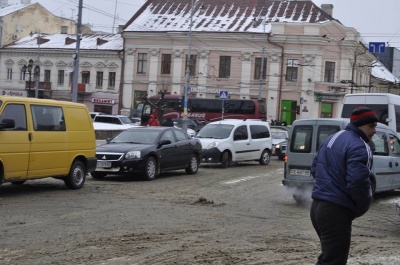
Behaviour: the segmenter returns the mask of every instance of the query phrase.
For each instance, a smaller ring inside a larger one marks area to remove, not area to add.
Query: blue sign
[[[385,43],[383,42],[369,42],[369,52],[372,53],[385,53]]]
[[[222,100],[227,100],[228,98],[228,91],[219,91],[219,99]]]

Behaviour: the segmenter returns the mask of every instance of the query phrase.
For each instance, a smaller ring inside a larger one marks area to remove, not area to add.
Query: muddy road
[[[274,157],[268,166],[261,166],[257,163],[242,163],[223,170],[214,165],[202,165],[197,175],[186,175],[184,171],[165,173],[154,181],[148,182],[126,177],[107,177],[102,180],[95,180],[89,176],[83,188],[76,191],[66,189],[63,182],[53,179],[46,179],[28,182],[19,186],[8,184],[0,185],[0,238],[0,264],[22,265],[69,264],[137,265],[240,264],[277,264],[288,265],[314,264],[319,253],[319,242],[309,219],[309,205],[298,205],[282,185],[283,163]],[[348,264],[372,265],[385,264],[400,264],[400,218],[395,211],[395,203],[400,197],[400,190],[377,195],[369,213],[353,222],[352,246]]]

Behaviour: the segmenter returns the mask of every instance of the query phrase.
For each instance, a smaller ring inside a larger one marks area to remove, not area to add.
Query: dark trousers
[[[318,258],[316,265],[346,265],[349,252],[351,239],[352,219],[351,219],[349,210],[341,206],[331,203],[317,200],[313,200],[310,213],[312,224],[320,239],[321,247],[321,253]]]

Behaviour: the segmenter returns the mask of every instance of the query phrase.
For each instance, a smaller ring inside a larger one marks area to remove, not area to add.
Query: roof
[[[383,65],[380,61],[377,60],[372,63],[372,68],[371,72],[372,76],[378,79],[384,80],[388,82],[396,83],[400,83],[400,79],[398,78]]]
[[[194,0],[194,5],[192,18],[193,22],[192,31],[225,32],[264,32],[263,23],[253,28],[253,18],[259,21],[263,21],[280,22],[311,23],[325,23],[336,19],[334,19],[310,0],[299,0],[295,1],[285,0],[280,1],[270,0],[200,0],[202,1]],[[125,31],[190,31],[191,0],[148,0],[127,23],[124,28]],[[270,28],[267,23],[265,32],[270,32]]]
[[[81,35],[80,48],[82,50],[123,50],[123,39],[121,34],[91,34],[89,35]],[[43,49],[76,49],[76,35],[62,34],[40,34],[40,48]],[[38,49],[38,34],[33,34],[35,35],[25,37],[11,44],[4,47],[5,48],[25,48],[27,49],[31,48]]]
[[[15,5],[10,5],[3,7],[0,8],[0,17],[1,17],[5,16],[22,9],[28,6],[33,5],[31,4],[13,4]]]

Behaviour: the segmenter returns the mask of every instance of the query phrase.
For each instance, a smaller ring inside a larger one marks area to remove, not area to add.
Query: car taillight
[[[284,162],[286,163],[288,159],[287,155],[285,155],[284,158]]]

